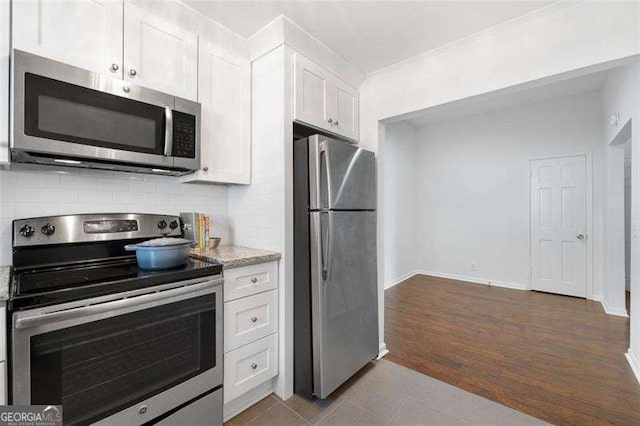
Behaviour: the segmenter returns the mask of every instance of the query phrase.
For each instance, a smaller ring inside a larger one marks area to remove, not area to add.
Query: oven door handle
[[[33,315],[16,319],[15,324],[15,329],[24,329],[90,316],[107,312],[114,312],[142,305],[154,303],[170,299],[177,298],[177,301],[204,294],[210,293],[209,289],[218,286],[223,283],[223,279],[219,278],[181,287],[135,296],[128,298],[124,298],[97,304],[53,312]]]

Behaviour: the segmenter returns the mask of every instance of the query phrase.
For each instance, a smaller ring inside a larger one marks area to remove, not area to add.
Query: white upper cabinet
[[[201,104],[201,169],[194,174],[185,177],[182,181],[192,181],[249,184],[251,177],[250,169],[251,165],[251,93],[251,67],[248,58],[242,59],[205,40],[201,40],[199,56],[198,100]]]
[[[358,140],[359,122],[359,106],[358,91],[345,82],[337,78],[333,78],[333,83],[332,92],[335,96],[335,101],[334,103],[335,109],[332,115],[333,120],[334,132],[351,139]]]
[[[111,74],[118,78],[122,78],[123,16],[123,2],[108,0],[58,1],[44,0],[13,1],[13,47],[39,55],[103,74]]]
[[[331,124],[333,120],[329,115],[329,101],[328,97],[330,73],[318,65],[297,53],[295,59],[294,84],[294,118],[299,121],[306,123],[332,132],[333,128]]]
[[[294,62],[294,116],[295,120],[338,135],[354,140],[358,140],[359,118],[358,90],[354,88],[330,72],[296,52]]]
[[[178,26],[163,20],[159,17],[129,3],[125,3],[124,8],[124,79],[157,90],[173,94],[186,99],[197,100],[198,86],[197,72],[198,66],[198,36]]]

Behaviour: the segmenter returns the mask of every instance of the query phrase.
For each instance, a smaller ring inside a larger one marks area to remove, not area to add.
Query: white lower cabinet
[[[242,395],[257,386],[274,377],[278,374],[278,334],[275,333],[271,335],[251,343],[229,352],[224,355],[224,402],[226,403]]]
[[[278,294],[277,290],[273,290],[267,292],[229,302],[224,305],[224,322],[225,326],[224,343],[224,351],[227,352],[246,344],[276,332],[278,323]]]
[[[224,294],[224,301],[226,302],[270,290],[276,289],[278,285],[278,264],[275,260],[271,262],[263,263],[242,267],[229,269],[225,271]]]
[[[240,397],[278,375],[278,261],[269,262],[234,268],[224,270],[224,400],[224,404],[236,400],[234,404],[244,401]],[[245,398],[251,398],[249,393]]]

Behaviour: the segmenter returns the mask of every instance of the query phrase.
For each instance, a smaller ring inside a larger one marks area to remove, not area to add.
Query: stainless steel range
[[[22,219],[13,222],[13,264],[8,327],[10,343],[10,400],[12,404],[63,405],[64,424],[106,423],[111,424],[222,424],[222,265],[191,260],[186,265],[172,270],[149,272],[139,269],[134,255],[124,250],[124,245],[160,236],[182,236],[179,217],[136,214],[92,214]]]

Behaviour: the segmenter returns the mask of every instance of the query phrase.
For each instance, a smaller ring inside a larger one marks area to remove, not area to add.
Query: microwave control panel
[[[196,158],[196,116],[173,110],[173,150],[172,154],[174,157],[191,158]]]

